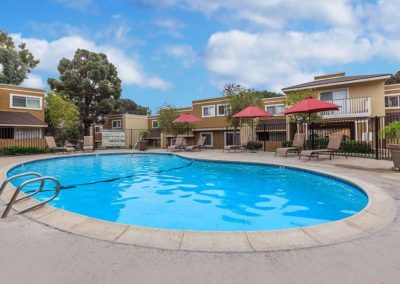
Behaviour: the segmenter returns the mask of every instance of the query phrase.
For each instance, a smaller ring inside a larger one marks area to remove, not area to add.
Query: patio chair
[[[330,160],[333,158],[336,153],[340,152],[340,146],[342,138],[342,134],[338,133],[333,133],[335,134],[331,134],[327,147],[327,148],[323,149],[313,150],[304,150],[300,152],[299,159],[303,157],[307,157],[310,161],[312,157],[314,157],[318,158],[320,154],[329,154]],[[347,155],[345,152],[345,156],[347,160]]]
[[[84,136],[84,141],[82,151],[83,149],[83,152],[87,151],[91,151],[94,152],[94,148],[93,137],[91,136]]]
[[[305,134],[303,133],[296,133],[294,137],[292,147],[286,147],[278,148],[276,149],[275,156],[279,155],[283,155],[286,157],[289,152],[296,152],[300,153],[300,152],[304,146],[305,136]]]
[[[186,151],[192,151],[196,149],[200,150],[201,151],[204,146],[204,145],[206,141],[206,137],[204,136],[200,136],[198,141],[196,145],[191,146],[187,146],[186,149]]]
[[[186,145],[184,143],[184,138],[182,137],[177,137],[175,141],[175,144],[167,147],[167,151],[171,150],[172,151],[176,151],[176,150],[180,151],[185,149],[186,147]]]
[[[76,150],[73,146],[67,145],[63,147],[58,147],[53,136],[45,136],[45,139],[47,146],[53,153],[54,155],[56,152],[69,153],[76,152]]]
[[[226,145],[228,146],[224,146],[223,151],[223,152],[228,151],[228,153],[231,151],[238,151],[242,152],[243,150],[243,149],[242,145]]]

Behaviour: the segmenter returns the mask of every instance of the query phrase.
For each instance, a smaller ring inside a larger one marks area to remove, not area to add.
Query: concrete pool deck
[[[43,271],[48,271],[56,262],[60,267],[51,270],[53,275],[66,282],[127,282],[134,279],[138,282],[159,282],[162,278],[164,283],[205,282],[219,282],[240,283],[245,281],[266,283],[267,278],[270,282],[289,283],[324,283],[328,282],[361,283],[391,283],[399,278],[400,256],[396,251],[400,244],[400,227],[396,219],[377,228],[373,232],[360,230],[363,234],[352,240],[341,240],[340,244],[293,250],[289,249],[265,253],[257,252],[227,253],[209,252],[208,253],[160,250],[102,241],[64,232],[44,225],[20,215],[0,220],[0,248],[3,253],[0,259],[1,274],[16,280],[24,279],[22,274],[13,274],[9,271],[13,266],[10,261],[23,267],[29,266],[35,275],[44,276]],[[340,157],[330,160],[298,161],[295,157],[285,158],[275,157],[270,153],[223,153],[219,151],[205,151],[193,153],[182,153],[191,157],[198,158],[275,163],[320,170],[334,175],[355,177],[362,182],[372,185],[379,191],[389,193],[396,201],[397,208],[400,195],[400,173],[390,171],[391,162],[352,158],[346,159]],[[113,239],[123,237],[141,239],[144,247],[149,238],[123,227],[123,232],[104,229],[103,234]],[[280,236],[267,240],[254,236],[247,244],[264,246],[276,242],[286,241]],[[5,166],[27,160],[34,157],[0,158],[1,165]],[[86,219],[71,227],[88,232],[94,223]],[[315,235],[304,234],[290,239],[296,239],[302,243],[319,241]],[[335,238],[336,233],[354,229],[353,225],[345,228],[336,228],[323,238]],[[222,247],[238,240],[227,238],[225,242],[209,244],[227,251]],[[190,238],[184,243],[184,236],[177,236],[183,242],[179,245],[190,249]],[[65,271],[61,266],[68,266],[71,262],[78,272]],[[41,216],[52,221],[51,215],[55,212],[48,212]],[[87,256],[95,256],[104,262],[90,261]],[[70,251],[77,253],[77,258],[72,260]],[[36,257],[42,261],[26,261],[31,257]],[[176,236],[163,239],[173,243]],[[371,212],[377,217],[382,212]],[[68,222],[69,218],[60,216]],[[136,265],[131,266],[129,260]],[[27,280],[32,278],[26,274]],[[243,247],[245,251],[250,249]]]

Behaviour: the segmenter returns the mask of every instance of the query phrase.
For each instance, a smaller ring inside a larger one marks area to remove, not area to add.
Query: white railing
[[[351,98],[326,101],[340,106],[340,109],[336,111],[326,111],[321,114],[326,118],[350,117],[367,117],[371,115],[371,97],[362,97],[358,98]]]

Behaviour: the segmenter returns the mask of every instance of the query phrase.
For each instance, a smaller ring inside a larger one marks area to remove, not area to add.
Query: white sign
[[[125,147],[125,132],[121,131],[116,131],[104,130],[103,128],[102,133],[102,146],[105,147]]]

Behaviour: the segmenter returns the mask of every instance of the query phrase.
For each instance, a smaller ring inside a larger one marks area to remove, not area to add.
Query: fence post
[[[96,127],[94,123],[92,124],[92,128],[93,144],[93,150],[96,150]]]
[[[266,126],[267,125],[263,124],[263,131],[262,135],[263,139],[264,152],[266,152]]]
[[[379,138],[380,126],[379,121],[379,117],[377,116],[374,117],[375,127],[375,149],[376,147],[375,155],[375,159],[379,159],[379,145],[380,143]]]

